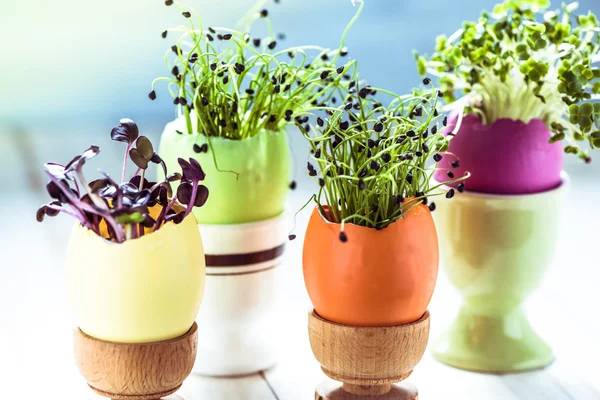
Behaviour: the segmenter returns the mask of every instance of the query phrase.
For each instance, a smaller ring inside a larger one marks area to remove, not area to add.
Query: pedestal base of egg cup
[[[169,340],[151,343],[117,343],[105,341],[91,337],[77,328],[74,333],[74,349],[78,368],[92,390],[101,396],[116,400],[158,400],[177,391],[191,372],[196,358],[198,335],[198,327],[195,322],[191,329],[183,336]]]
[[[569,182],[565,173],[560,187],[545,192],[525,195],[494,195],[471,192],[457,193],[453,199],[437,201],[438,209],[434,215],[440,234],[440,247],[443,267],[449,279],[462,296],[463,302],[458,316],[446,332],[432,344],[433,354],[436,359],[453,367],[480,372],[507,373],[524,371],[542,368],[550,364],[554,358],[551,349],[533,330],[522,307],[523,302],[541,283],[546,272],[552,261],[557,241],[561,204]]]
[[[539,369],[551,364],[554,359],[553,353],[549,345],[534,331],[521,307],[507,314],[499,315],[478,315],[472,312],[466,307],[462,307],[456,319],[440,338],[433,342],[433,354],[435,358],[444,363],[457,368],[479,372],[498,373],[519,372]]]
[[[315,400],[347,400],[367,398],[376,398],[382,400],[418,400],[418,393],[415,387],[402,381],[408,378],[424,354],[428,341],[430,321],[428,311],[417,321],[405,325],[381,327],[359,327],[338,324],[321,318],[314,310],[309,315],[309,336],[311,347],[325,374],[331,379],[318,385],[315,392]]]

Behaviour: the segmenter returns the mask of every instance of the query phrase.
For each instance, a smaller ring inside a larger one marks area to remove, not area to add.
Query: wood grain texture
[[[312,311],[309,315],[309,340],[314,355],[321,365],[324,373],[331,378],[344,383],[343,391],[362,396],[377,396],[388,393],[392,388],[392,384],[406,379],[421,359],[425,351],[429,335],[430,318],[428,310],[418,321],[405,325],[386,327],[360,327],[341,325],[325,320]]]
[[[197,348],[197,326],[195,322],[190,331],[181,337],[161,342],[136,344],[116,343],[95,339],[76,328],[74,336],[75,340],[74,345],[77,366],[89,385],[96,393],[114,400],[155,400],[173,393],[178,390],[191,371],[195,360]]]

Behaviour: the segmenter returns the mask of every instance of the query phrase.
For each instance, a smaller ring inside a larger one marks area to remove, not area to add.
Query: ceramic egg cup
[[[536,334],[526,318],[522,303],[540,284],[552,260],[557,241],[561,204],[568,185],[568,177],[563,174],[562,184],[557,188],[541,193],[525,195],[492,195],[469,192],[457,193],[453,199],[437,201],[438,209],[434,215],[440,234],[442,264],[450,281],[460,292],[463,302],[458,316],[451,326],[433,345],[433,354],[435,358],[454,367],[483,372],[517,372],[545,367],[553,361],[552,349]]]
[[[198,361],[193,372],[208,376],[237,376],[256,372],[275,366],[281,327],[277,322],[280,274],[288,231],[286,213],[275,218],[252,223],[228,225],[200,225],[205,247],[207,268],[206,287],[202,307],[197,318],[199,333]]]
[[[323,371],[331,380],[326,381],[317,386],[315,393],[315,400],[347,400],[365,398],[376,398],[382,400],[417,400],[418,393],[415,387],[403,382],[409,376],[424,354],[428,342],[430,319],[428,310],[419,320],[409,324],[385,327],[360,327],[337,324],[322,318],[313,310],[309,314],[309,339],[314,356],[320,363]]]
[[[115,343],[94,338],[77,329],[74,334],[74,349],[78,368],[92,390],[102,396],[115,400],[157,400],[176,392],[191,372],[196,356],[198,335],[198,327],[195,322],[191,329],[184,335],[174,339],[151,343]]]

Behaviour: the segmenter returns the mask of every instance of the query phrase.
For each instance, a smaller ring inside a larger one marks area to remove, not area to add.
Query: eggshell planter
[[[446,174],[450,170],[458,177],[470,171],[471,175],[464,183],[465,187],[472,192],[496,194],[528,194],[551,190],[561,185],[560,173],[563,167],[563,149],[560,141],[551,145],[548,141],[551,135],[544,122],[538,119],[533,119],[527,124],[519,120],[500,119],[486,126],[476,115],[467,115],[463,119],[456,136],[451,140],[448,152],[439,163],[440,170],[436,171],[434,176],[437,181],[442,182],[449,180]],[[453,131],[458,120],[455,115],[449,121],[445,134]],[[459,160],[459,168],[453,168],[450,163]],[[458,183],[450,185],[456,187]]]
[[[557,241],[561,205],[570,180],[563,172],[561,183],[558,187],[541,193],[524,195],[494,195],[469,192],[459,193],[451,200],[443,199],[437,202],[436,222],[440,231],[443,266],[451,282],[461,294],[463,301],[457,318],[445,333],[433,344],[433,355],[439,360],[454,367],[484,372],[516,372],[541,368],[552,362],[553,356],[550,347],[537,335],[528,322],[521,304],[540,284],[552,260]]]
[[[216,137],[207,138],[205,135],[180,133],[186,131],[184,119],[180,118],[167,124],[161,137],[160,153],[170,171],[180,170],[177,160],[181,158],[187,159],[194,158],[200,163],[206,175],[203,184],[209,188],[210,194],[207,202],[203,207],[195,209],[194,214],[200,224],[240,224],[271,219],[281,214],[284,210],[291,178],[291,159],[286,132],[263,131],[253,137],[242,140],[234,140]],[[207,153],[196,153],[193,149],[195,143],[199,146],[210,143],[212,147]],[[158,175],[163,178],[162,171]]]
[[[188,332],[198,313],[204,290],[205,278],[205,262],[202,242],[194,217],[188,217],[179,225],[167,224],[157,231],[137,239],[117,244],[106,240],[78,224],[74,229],[68,246],[65,271],[68,291],[78,327],[89,336],[106,341],[126,343],[156,342],[178,337]]]
[[[433,294],[438,272],[438,239],[432,216],[427,206],[419,205],[414,208],[402,219],[381,230],[350,224],[344,225],[348,240],[345,244],[339,240],[341,225],[326,221],[316,207],[313,212],[307,228],[303,251],[303,271],[307,291],[317,314],[326,319],[341,324],[357,326],[390,326],[406,324],[418,320],[425,312]]]
[[[114,399],[142,400],[157,399],[177,391],[192,369],[196,357],[197,329],[195,322],[203,295],[205,280],[205,260],[202,242],[195,218],[189,215],[181,224],[168,223],[159,230],[120,244],[110,242],[78,224],[74,228],[68,247],[65,270],[68,290],[78,327],[75,331],[75,356],[79,370],[93,390],[100,395]]]
[[[270,368],[277,362],[277,344],[281,339],[276,311],[276,306],[279,300],[280,267],[283,262],[285,244],[289,230],[286,213],[268,220],[246,224],[224,225],[206,225],[202,223],[199,227],[205,239],[207,274],[207,285],[202,308],[198,317],[199,335],[198,358],[193,371],[203,375],[220,376],[242,375]]]
[[[381,397],[387,399],[418,399],[418,392],[414,386],[402,382],[409,376],[424,354],[429,334],[429,314],[427,307],[432,296],[438,272],[438,238],[431,213],[427,206],[420,204],[402,218],[381,231],[347,223],[344,230],[349,240],[342,242],[339,238],[341,225],[330,222],[315,208],[309,221],[303,249],[303,268],[305,284],[314,309],[309,315],[309,337],[313,353],[321,365],[324,373],[331,379],[316,387],[315,397],[326,400]]]

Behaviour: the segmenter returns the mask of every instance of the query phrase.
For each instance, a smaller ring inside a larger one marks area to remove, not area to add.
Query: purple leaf
[[[190,157],[189,161],[192,168],[192,172],[193,176],[191,180],[200,181],[204,180],[206,176],[199,163],[196,159]]]
[[[59,215],[60,211],[53,208],[50,208],[49,205],[58,206],[59,208],[61,204],[57,202],[52,202],[52,203],[44,205],[38,209],[36,214],[36,218],[38,222],[43,222],[45,216],[53,217]]]
[[[209,191],[207,187],[203,185],[199,185],[197,190],[196,197],[194,202],[194,206],[197,207],[201,207],[205,204],[207,200],[209,195]]]
[[[102,198],[106,198],[113,199],[116,197],[118,191],[116,187],[112,186],[107,186],[99,191],[97,194]]]
[[[191,177],[193,174],[192,168],[189,162],[188,162],[182,158],[178,158],[178,162],[180,166],[182,169],[182,174],[185,179],[189,180],[193,179]]]
[[[191,184],[187,182],[184,182],[179,185],[177,192],[178,199],[182,204],[189,205],[191,201],[191,194],[193,189],[192,184]]]
[[[76,170],[80,169],[87,161],[95,156],[100,153],[100,148],[97,146],[92,146],[84,151],[81,155],[77,156],[70,162],[65,167],[65,173],[69,173]]]
[[[165,217],[165,220],[166,222],[171,221],[175,223],[176,224],[178,224],[182,222],[185,214],[184,212],[179,212],[181,213],[174,213],[169,215]]]
[[[162,158],[156,153],[154,153],[150,161],[156,164],[158,164],[162,162]]]
[[[166,181],[169,182],[175,182],[181,180],[182,176],[181,174],[176,172],[176,173],[171,174],[166,177]]]
[[[132,177],[129,182],[139,189],[140,187],[141,176],[139,175],[135,175],[137,176]],[[146,179],[144,179],[144,183],[142,189],[151,187],[150,182]]]
[[[46,187],[47,191],[51,198],[58,200],[61,203],[67,204],[71,203],[69,199],[65,193],[64,194],[63,188],[59,187],[55,182],[50,181]],[[66,188],[67,186],[75,198],[79,197],[77,193],[74,189],[70,188],[68,183],[65,179],[60,181]]]
[[[168,203],[169,192],[171,192],[170,194],[172,195],[172,191],[170,187],[170,185],[163,183],[156,188],[153,193],[152,196],[154,199],[158,199],[159,204],[166,206]]]
[[[64,179],[73,180],[73,175],[70,173],[66,173],[65,171],[65,167],[62,165],[54,163],[49,162],[49,163],[44,164],[45,170],[53,176],[60,180]]]
[[[130,197],[134,197],[138,195],[140,191],[139,190],[137,186],[131,182],[125,182],[119,186],[120,191],[122,192],[124,196]]]
[[[145,218],[146,219],[142,222],[142,226],[143,226],[146,228],[151,228],[156,224],[156,220],[153,219],[150,215],[146,215]]]
[[[160,164],[162,168],[164,175],[167,176],[167,168],[166,164],[162,158],[156,153],[155,152],[151,160],[151,162],[152,162],[156,164]]]
[[[146,206],[148,202],[149,202],[151,198],[151,194],[150,190],[146,189],[144,189],[135,197],[134,204],[135,207]]]
[[[120,125],[112,129],[111,134],[111,139],[116,141],[123,142],[130,144],[134,142],[138,138],[139,130],[136,124],[133,120],[126,118],[120,120]]]
[[[89,186],[93,194],[94,193],[98,193],[102,190],[105,189],[111,185],[111,182],[107,179],[98,179],[89,183]]]

